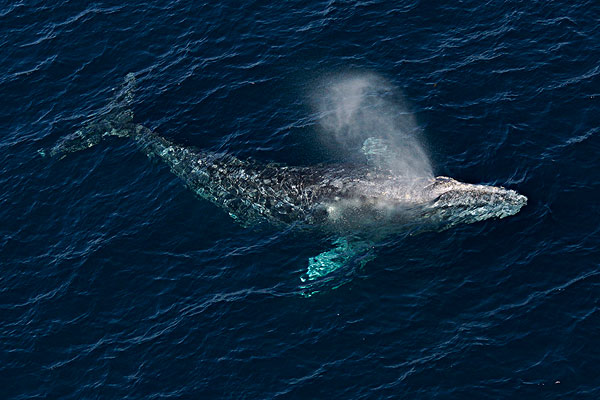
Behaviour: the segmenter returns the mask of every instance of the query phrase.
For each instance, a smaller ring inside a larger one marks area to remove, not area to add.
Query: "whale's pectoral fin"
[[[325,276],[343,267],[350,266],[354,264],[361,267],[374,258],[373,244],[369,242],[360,240],[354,240],[342,237],[334,241],[336,247],[309,259],[307,272],[300,277],[303,282],[314,280]]]

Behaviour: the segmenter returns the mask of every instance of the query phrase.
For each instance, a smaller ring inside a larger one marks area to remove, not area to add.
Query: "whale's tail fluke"
[[[89,119],[82,128],[71,134],[65,137],[52,147],[37,150],[43,156],[64,158],[66,154],[89,148],[99,143],[104,137],[109,136],[127,137],[132,136],[135,132],[135,125],[133,122],[133,112],[130,108],[133,101],[136,84],[136,79],[134,73],[130,73],[126,75],[123,85],[110,103],[101,111]]]

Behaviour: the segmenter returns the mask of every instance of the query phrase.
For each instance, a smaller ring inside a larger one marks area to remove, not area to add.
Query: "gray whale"
[[[492,218],[502,218],[516,214],[527,202],[527,198],[513,190],[501,187],[464,183],[448,177],[422,178],[412,179],[395,175],[393,171],[375,168],[368,165],[339,165],[291,166],[240,159],[228,154],[192,149],[172,142],[144,126],[134,122],[131,108],[135,78],[129,73],[122,89],[104,111],[89,121],[83,128],[64,138],[52,148],[39,151],[44,156],[64,157],[68,153],[92,147],[109,135],[133,139],[147,156],[160,158],[197,195],[217,205],[242,225],[248,226],[263,222],[278,226],[294,224],[301,229],[316,227],[334,232],[339,238],[334,249],[310,258],[308,270],[302,280],[312,280],[324,276],[357,259],[364,263],[371,258],[372,242],[416,224],[423,230],[443,230],[460,223],[472,223]]]

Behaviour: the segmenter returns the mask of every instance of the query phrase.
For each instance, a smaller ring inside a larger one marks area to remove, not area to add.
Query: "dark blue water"
[[[9,1],[0,3],[0,393],[2,399],[179,398],[338,398],[347,399],[600,398],[600,46],[600,4],[594,0],[578,2],[450,1],[443,3],[413,1],[215,2],[204,4],[183,0],[166,2]],[[130,141],[114,139],[60,160],[40,158],[36,149],[51,146],[105,106],[128,71],[137,75],[140,84],[134,104],[135,119],[175,142],[260,160],[300,165],[337,161],[335,154],[321,145],[319,120],[311,103],[315,87],[340,74],[377,74],[403,94],[421,129],[435,172],[464,181],[507,186],[528,196],[529,203],[517,216],[416,235],[400,235],[378,245],[377,258],[353,272],[348,284],[307,297],[300,295],[300,278],[310,257],[330,248],[321,236],[240,226],[216,206],[196,198],[163,164],[150,162]]]

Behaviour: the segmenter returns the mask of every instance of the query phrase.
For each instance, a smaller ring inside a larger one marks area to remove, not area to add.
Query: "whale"
[[[376,167],[368,163],[350,164],[321,164],[309,166],[294,166],[277,163],[266,163],[251,159],[241,159],[227,153],[206,151],[177,144],[134,120],[132,105],[136,80],[134,74],[128,74],[121,89],[107,107],[85,123],[82,128],[63,138],[53,147],[39,150],[43,156],[62,158],[70,153],[91,148],[107,137],[118,137],[132,139],[146,155],[163,161],[197,196],[216,205],[243,226],[252,226],[264,223],[277,227],[292,227],[302,230],[318,229],[330,232],[335,238],[332,249],[309,258],[307,272],[300,277],[304,282],[319,279],[353,262],[365,263],[373,258],[374,243],[402,231],[444,230],[459,224],[468,224],[489,219],[501,219],[518,213],[527,203],[527,197],[514,190],[498,186],[466,183],[444,176],[418,178],[402,176],[389,169]],[[374,147],[385,148],[375,138],[365,140],[365,155]]]

